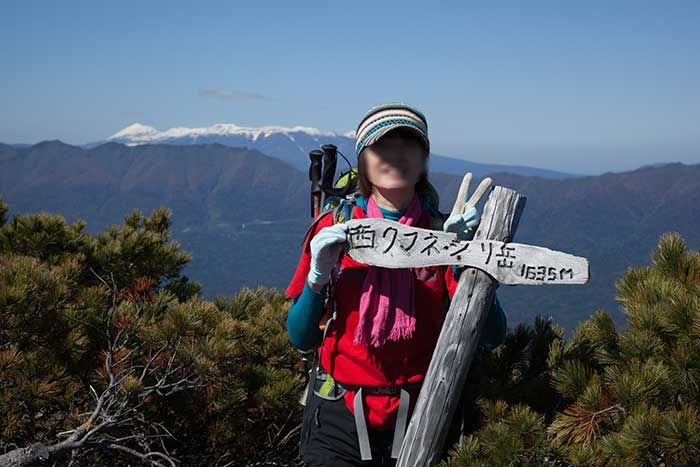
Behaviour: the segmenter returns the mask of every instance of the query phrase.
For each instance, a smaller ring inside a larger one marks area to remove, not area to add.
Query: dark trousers
[[[368,428],[372,457],[372,461],[361,461],[357,432],[353,415],[345,404],[344,399],[334,400],[327,400],[322,398],[310,391],[304,413],[300,444],[300,455],[306,466],[310,467],[333,466],[341,467],[362,466],[393,467],[397,460],[390,457],[393,438],[393,429],[382,431],[378,431]],[[461,418],[455,415],[445,446],[448,449],[459,438]]]

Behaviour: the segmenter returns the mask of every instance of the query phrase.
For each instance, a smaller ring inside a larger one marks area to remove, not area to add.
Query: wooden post
[[[433,355],[430,365],[404,439],[402,447],[396,466],[403,467],[432,466],[439,461],[452,418],[463,391],[463,387],[498,283],[487,274],[474,268],[467,268],[462,272]],[[492,239],[507,242],[512,241],[527,198],[516,192],[497,185],[491,192],[474,239]]]

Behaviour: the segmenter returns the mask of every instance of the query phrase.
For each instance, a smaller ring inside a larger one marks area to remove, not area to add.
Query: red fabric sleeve
[[[310,268],[311,255],[310,248],[310,241],[315,236],[318,231],[327,226],[332,225],[333,221],[332,211],[324,215],[318,220],[313,222],[306,234],[304,239],[302,252],[294,274],[285,292],[285,294],[295,300],[300,295],[304,288]]]

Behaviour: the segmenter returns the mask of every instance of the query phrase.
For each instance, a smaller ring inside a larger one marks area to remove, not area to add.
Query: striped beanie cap
[[[379,138],[391,130],[401,127],[405,127],[410,129],[417,133],[423,140],[428,151],[430,150],[430,145],[428,137],[427,121],[423,113],[414,107],[404,102],[394,102],[377,105],[368,110],[363,117],[355,133],[356,137],[356,143],[355,147],[356,155],[360,153],[363,148],[371,145],[376,142]]]

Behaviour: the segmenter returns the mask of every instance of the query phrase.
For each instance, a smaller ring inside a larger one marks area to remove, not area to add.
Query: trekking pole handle
[[[313,150],[309,152],[310,163],[309,172],[309,179],[311,183],[310,191],[311,191],[311,215],[314,219],[320,212],[322,193],[321,183],[323,166],[322,165],[322,160],[324,156],[323,152],[319,150]]]
[[[334,184],[334,180],[337,162],[337,146],[330,144],[322,144],[323,155],[323,172],[321,186],[324,198],[323,202],[325,203],[325,196],[332,191]]]

